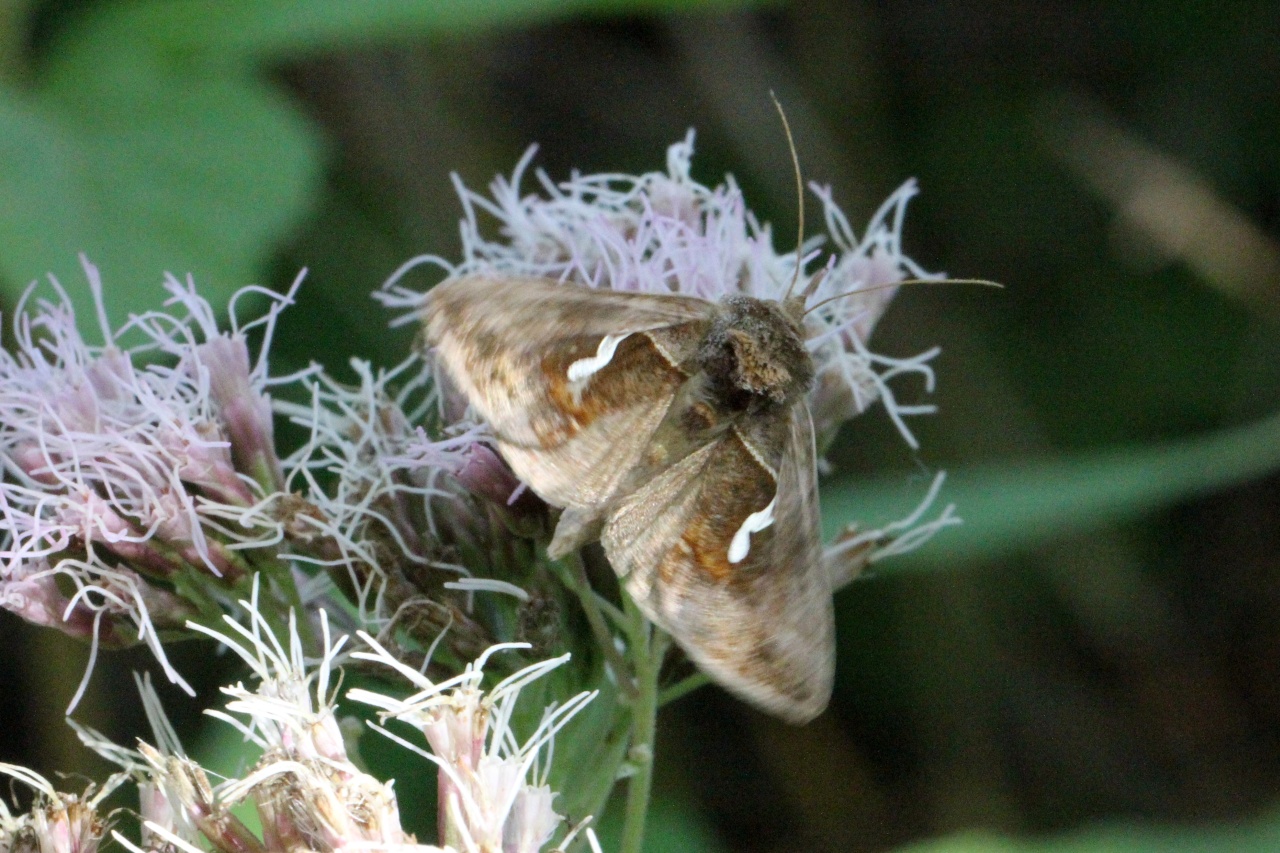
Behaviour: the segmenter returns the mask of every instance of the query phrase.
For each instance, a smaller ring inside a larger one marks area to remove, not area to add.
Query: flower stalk
[[[659,677],[662,662],[670,642],[664,632],[650,624],[636,605],[624,594],[636,687],[632,708],[632,734],[627,756],[629,772],[624,822],[620,844],[620,853],[641,853],[652,787],[653,764],[656,746],[656,721],[659,704]]]

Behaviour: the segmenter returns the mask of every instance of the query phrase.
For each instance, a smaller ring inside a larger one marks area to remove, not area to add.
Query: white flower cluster
[[[439,809],[445,841],[465,851],[539,851],[549,841],[563,819],[552,810],[553,793],[545,782],[550,763],[545,760],[555,734],[597,694],[587,691],[546,709],[535,731],[521,743],[511,728],[512,714],[520,689],[568,661],[569,655],[530,665],[507,677],[487,693],[480,689],[485,662],[497,651],[530,648],[526,643],[496,644],[459,675],[438,683],[401,663],[366,634],[360,636],[374,651],[353,653],[354,658],[378,662],[396,671],[418,689],[410,698],[399,699],[357,688],[349,693],[350,698],[381,708],[383,716],[409,723],[424,735],[432,751],[426,752],[383,730],[386,734],[435,763],[439,769]]]
[[[496,645],[459,675],[437,684],[404,665],[366,634],[360,635],[371,651],[346,653],[347,636],[333,639],[323,610],[317,624],[323,651],[318,660],[307,659],[299,625],[291,618],[287,646],[275,636],[260,611],[256,582],[252,601],[240,602],[249,620],[246,628],[228,617],[226,633],[190,626],[228,646],[249,668],[256,684],[224,687],[226,710],[205,712],[232,725],[261,749],[261,758],[242,776],[211,785],[206,772],[183,752],[148,683],[139,682],[157,743],[130,750],[114,745],[92,730],[76,727],[85,744],[124,768],[101,792],[82,798],[58,793],[46,780],[22,768],[0,765],[0,770],[32,786],[41,796],[29,814],[13,815],[0,800],[0,850],[12,850],[14,841],[25,837],[49,853],[93,853],[109,822],[96,812],[103,798],[128,777],[138,786],[143,830],[141,846],[114,832],[115,839],[135,853],[199,853],[211,846],[218,853],[337,853],[341,851],[395,851],[399,853],[536,853],[545,849],[562,825],[545,779],[553,736],[596,694],[584,693],[546,711],[541,724],[522,743],[511,730],[512,713],[521,689],[565,662],[568,656],[528,666],[486,691],[481,688],[485,662],[492,654],[526,645]],[[405,700],[366,690],[350,690],[348,698],[382,708],[382,716],[406,721],[419,730],[430,750],[390,736],[434,763],[440,774],[439,845],[422,844],[403,830],[393,783],[381,783],[350,761],[336,714],[335,669],[353,658],[391,667],[415,692]],[[242,802],[251,802],[262,822],[260,838],[231,811]],[[578,835],[581,825],[563,834],[555,850],[562,850]],[[585,837],[592,850],[600,850],[589,829]]]
[[[83,797],[59,792],[47,779],[28,769],[10,764],[0,764],[0,773],[31,788],[36,794],[35,802],[27,812],[15,814],[0,798],[0,851],[31,851],[41,853],[96,853],[107,828],[107,821],[98,811],[99,804],[125,779],[119,773],[100,789],[90,788]]]

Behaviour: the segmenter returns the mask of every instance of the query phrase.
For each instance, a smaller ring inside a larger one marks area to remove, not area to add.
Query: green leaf
[[[290,52],[462,31],[588,12],[623,12],[721,5],[670,0],[469,0],[393,0],[292,2],[177,0],[94,5],[67,27],[45,57],[37,84],[29,91],[0,90],[0,288],[12,302],[29,281],[53,271],[81,306],[84,331],[91,334],[77,254],[82,251],[102,270],[112,322],[159,305],[163,272],[193,273],[205,297],[218,307],[239,287],[260,279],[275,247],[298,227],[314,202],[321,175],[322,147],[317,133],[285,96],[258,77],[263,65]]]
[[[1062,460],[1028,461],[951,472],[938,503],[954,502],[965,524],[942,532],[909,558],[913,566],[941,567],[971,560],[990,559],[1066,535],[1132,519],[1182,500],[1210,493],[1280,469],[1280,415],[1253,424],[1181,441],[1101,451]],[[912,499],[901,482],[860,485],[845,481],[822,490],[826,531],[832,537],[847,522],[857,519],[863,528],[875,527],[909,513]]]
[[[1090,853],[1095,850],[1110,853],[1255,853],[1280,849],[1280,818],[1271,815],[1263,819],[1241,825],[1210,827],[1145,827],[1134,825],[1118,825],[1092,828],[1048,839],[1018,840],[986,833],[968,833],[899,848],[899,853]]]
[[[707,816],[698,811],[689,797],[678,791],[659,788],[654,792],[646,822],[646,829],[643,850],[665,853],[721,853],[728,848],[718,837]],[[622,797],[615,797],[607,811],[594,824],[603,850],[618,850],[623,820]]]
[[[0,220],[0,275],[11,299],[29,281],[51,270],[73,291],[84,288],[76,253],[83,251],[102,269],[113,321],[160,304],[162,272],[194,273],[204,297],[221,306],[235,289],[259,277],[274,245],[302,220],[320,176],[320,146],[311,128],[281,96],[248,74],[189,75],[158,70],[148,57],[102,39],[81,39],[73,50],[54,55],[39,87],[28,95],[0,94]]]
[[[624,14],[707,10],[766,5],[758,0],[430,0],[361,0],[230,0],[214,3],[203,0],[176,0],[118,6],[111,14],[110,28],[118,38],[131,39],[142,37],[159,49],[178,55],[202,54],[212,61],[275,58],[284,55],[373,41],[404,41],[429,36],[469,34],[500,26],[515,26],[585,15]]]

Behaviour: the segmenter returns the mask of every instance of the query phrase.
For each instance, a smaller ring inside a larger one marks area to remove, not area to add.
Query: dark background
[[[690,849],[872,851],[970,827],[1033,835],[1113,820],[1188,826],[1255,820],[1276,802],[1280,770],[1280,491],[1275,459],[1234,442],[1235,430],[1280,410],[1280,249],[1280,8],[1273,4],[1065,2],[818,2],[632,10],[624,4],[581,4],[579,14],[523,13],[507,20],[292,45],[257,67],[311,124],[323,165],[294,221],[280,227],[256,262],[262,279],[283,287],[305,265],[312,273],[273,350],[275,374],[318,358],[339,374],[351,354],[393,364],[411,343],[412,330],[386,331],[387,314],[366,296],[412,254],[459,255],[452,171],[477,190],[539,142],[538,164],[550,173],[662,170],[666,146],[696,127],[695,177],[714,184],[730,171],[777,235],[793,235],[796,215],[788,148],[767,93],[773,89],[787,109],[806,179],[830,185],[856,229],[907,176],[921,182],[904,230],[906,251],[927,269],[1002,281],[1007,288],[921,287],[904,289],[872,339],[876,351],[905,356],[940,343],[938,415],[911,421],[923,448],[912,454],[878,407],[847,427],[832,454],[835,487],[856,503],[862,483],[908,483],[917,497],[931,469],[953,470],[966,533],[943,533],[919,555],[888,561],[837,596],[840,644],[836,697],[827,715],[799,730],[763,717],[711,687],[698,691],[661,713],[655,823],[679,828]],[[86,766],[59,719],[84,663],[84,650],[1,617],[0,758],[51,772]],[[34,88],[86,5],[34,2],[10,24],[23,51],[18,86]],[[108,714],[133,704],[127,670],[147,665],[144,653],[103,660],[81,717],[121,738],[139,732],[137,721]],[[185,665],[219,679],[235,669],[193,643]]]

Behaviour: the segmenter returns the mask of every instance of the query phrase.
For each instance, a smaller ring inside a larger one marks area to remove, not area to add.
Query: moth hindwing
[[[624,293],[531,278],[467,277],[446,281],[429,294],[425,312],[426,335],[450,377],[494,431],[499,450],[517,475],[547,502],[564,510],[549,552],[556,557],[597,537],[629,593],[650,619],[669,633],[710,677],[750,702],[791,722],[806,722],[826,708],[834,671],[834,635],[830,583],[822,564],[813,429],[805,398],[814,373],[802,332],[803,297],[777,302],[732,295],[717,304],[691,296]]]

